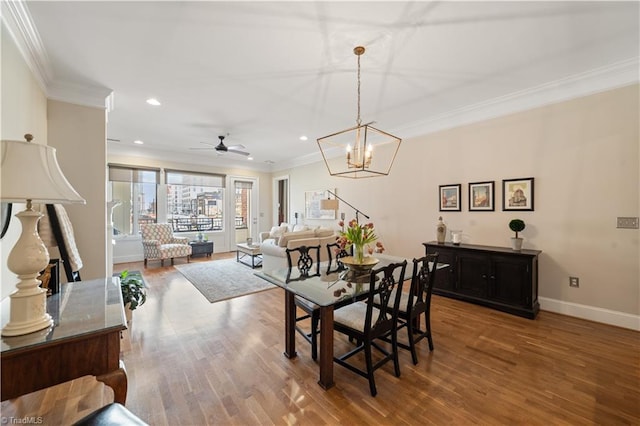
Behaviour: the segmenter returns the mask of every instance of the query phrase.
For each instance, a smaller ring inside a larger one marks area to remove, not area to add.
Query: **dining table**
[[[334,310],[351,303],[364,299],[369,291],[370,283],[369,276],[356,278],[346,270],[329,272],[329,262],[321,262],[320,274],[306,277],[301,275],[297,268],[279,268],[257,272],[256,275],[285,290],[285,348],[284,355],[291,359],[297,357],[295,340],[296,312],[295,297],[299,296],[319,306],[320,314],[319,347],[319,378],[318,383],[323,389],[327,390],[334,386],[333,369],[334,347]],[[374,269],[407,260],[407,266],[404,279],[410,283],[412,271],[412,259],[382,254],[375,254],[378,263],[374,265]],[[435,269],[441,269],[449,265],[438,263]]]

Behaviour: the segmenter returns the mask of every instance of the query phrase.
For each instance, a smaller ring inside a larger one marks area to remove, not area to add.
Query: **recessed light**
[[[140,140],[136,140],[132,143],[140,145],[144,144],[144,142]]]
[[[298,138],[302,141],[307,141],[308,139],[308,137],[304,135],[303,135]]]
[[[253,157],[248,157],[247,160],[253,160]]]
[[[162,104],[155,98],[150,98],[146,100],[147,103],[154,106],[159,106]]]

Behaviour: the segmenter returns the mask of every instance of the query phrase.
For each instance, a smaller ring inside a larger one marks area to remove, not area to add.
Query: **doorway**
[[[274,225],[278,225],[282,223],[289,223],[289,175],[274,178],[273,186],[274,200],[274,212],[273,216],[275,221]]]

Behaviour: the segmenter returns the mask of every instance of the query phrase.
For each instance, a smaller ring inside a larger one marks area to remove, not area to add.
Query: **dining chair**
[[[326,275],[328,275],[334,272],[340,272],[346,270],[346,266],[342,263],[341,259],[347,256],[352,255],[343,248],[336,242],[326,245],[328,254],[328,264],[327,268]],[[334,260],[335,256],[335,268],[333,268]]]
[[[286,282],[297,281],[313,276],[320,276],[320,245],[317,246],[300,246],[296,248],[286,249],[288,268]],[[319,331],[320,311],[319,306],[299,296],[294,296],[294,302],[296,307],[301,309],[305,313],[300,316],[296,315],[296,324],[295,329],[299,333],[311,344],[311,354],[313,360],[317,360],[318,353],[317,344]],[[296,262],[296,268],[299,275],[295,278],[291,278],[294,266],[294,252],[299,256]],[[310,318],[310,330],[306,330],[297,323]],[[315,260],[313,256],[315,253]]]
[[[422,339],[427,338],[430,352],[434,350],[433,340],[431,331],[430,320],[430,309],[434,279],[438,257],[438,253],[432,253],[418,259],[413,259],[413,267],[410,293],[402,292],[400,299],[400,306],[398,314],[398,329],[407,328],[408,344],[398,341],[398,346],[411,352],[413,364],[418,364],[418,360],[416,350],[416,344]],[[425,318],[425,330],[420,330],[420,317],[423,314]]]
[[[376,396],[377,392],[374,376],[375,371],[389,361],[393,361],[395,376],[400,378],[400,368],[398,360],[397,333],[397,317],[400,305],[400,298],[407,262],[406,260],[401,263],[392,263],[387,266],[372,270],[370,275],[369,288],[366,299],[343,307],[334,312],[334,330],[346,335],[349,339],[357,341],[357,347],[340,356],[335,357],[333,361],[359,375],[368,379],[371,395]],[[365,370],[355,363],[351,363],[347,360],[360,352],[364,352],[365,360]],[[375,349],[383,356],[374,364],[371,349]],[[379,341],[389,339],[391,346],[379,344]],[[374,297],[383,302],[378,306],[374,306]]]

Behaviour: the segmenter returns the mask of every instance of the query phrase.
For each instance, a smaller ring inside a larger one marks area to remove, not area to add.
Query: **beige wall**
[[[46,96],[34,78],[5,27],[2,23],[1,36],[1,65],[0,96],[1,100],[0,129],[0,139],[24,140],[23,135],[28,132],[34,135],[34,142],[47,144]],[[6,264],[9,253],[20,235],[21,227],[19,220],[12,216],[9,230],[5,236],[0,242],[1,273],[0,278],[0,297],[3,298],[13,291],[18,280],[14,273],[9,271]],[[15,204],[12,215],[24,209],[24,204]]]
[[[104,109],[81,106],[63,102],[48,100],[48,124],[50,145],[56,147],[59,164],[71,184],[86,201],[85,205],[65,205],[74,229],[76,243],[83,262],[83,267],[80,272],[83,280],[104,277],[107,271],[106,262],[106,234],[107,230],[106,205],[106,122]]]
[[[639,86],[635,85],[404,141],[389,177],[357,180],[329,177],[323,162],[282,172],[290,175],[292,211],[304,211],[304,190],[337,188],[338,194],[370,216],[391,254],[418,256],[424,253],[421,243],[436,239],[435,225],[440,214],[450,228],[464,230],[464,242],[507,247],[512,234],[507,225],[512,218],[521,218],[528,224],[523,233],[525,248],[542,250],[539,282],[543,308],[578,315],[578,311],[588,310],[596,316],[603,312],[633,323],[640,329],[640,258],[638,230],[616,229],[616,216],[639,216],[640,206],[639,173]],[[535,177],[535,212],[502,212],[502,179]],[[495,180],[497,199],[495,212],[468,212],[468,182]],[[438,185],[462,183],[462,212],[438,212]],[[580,277],[580,288],[569,288],[569,275]],[[340,210],[353,218],[353,210],[341,203]],[[333,225],[332,221],[307,221],[316,224]]]

